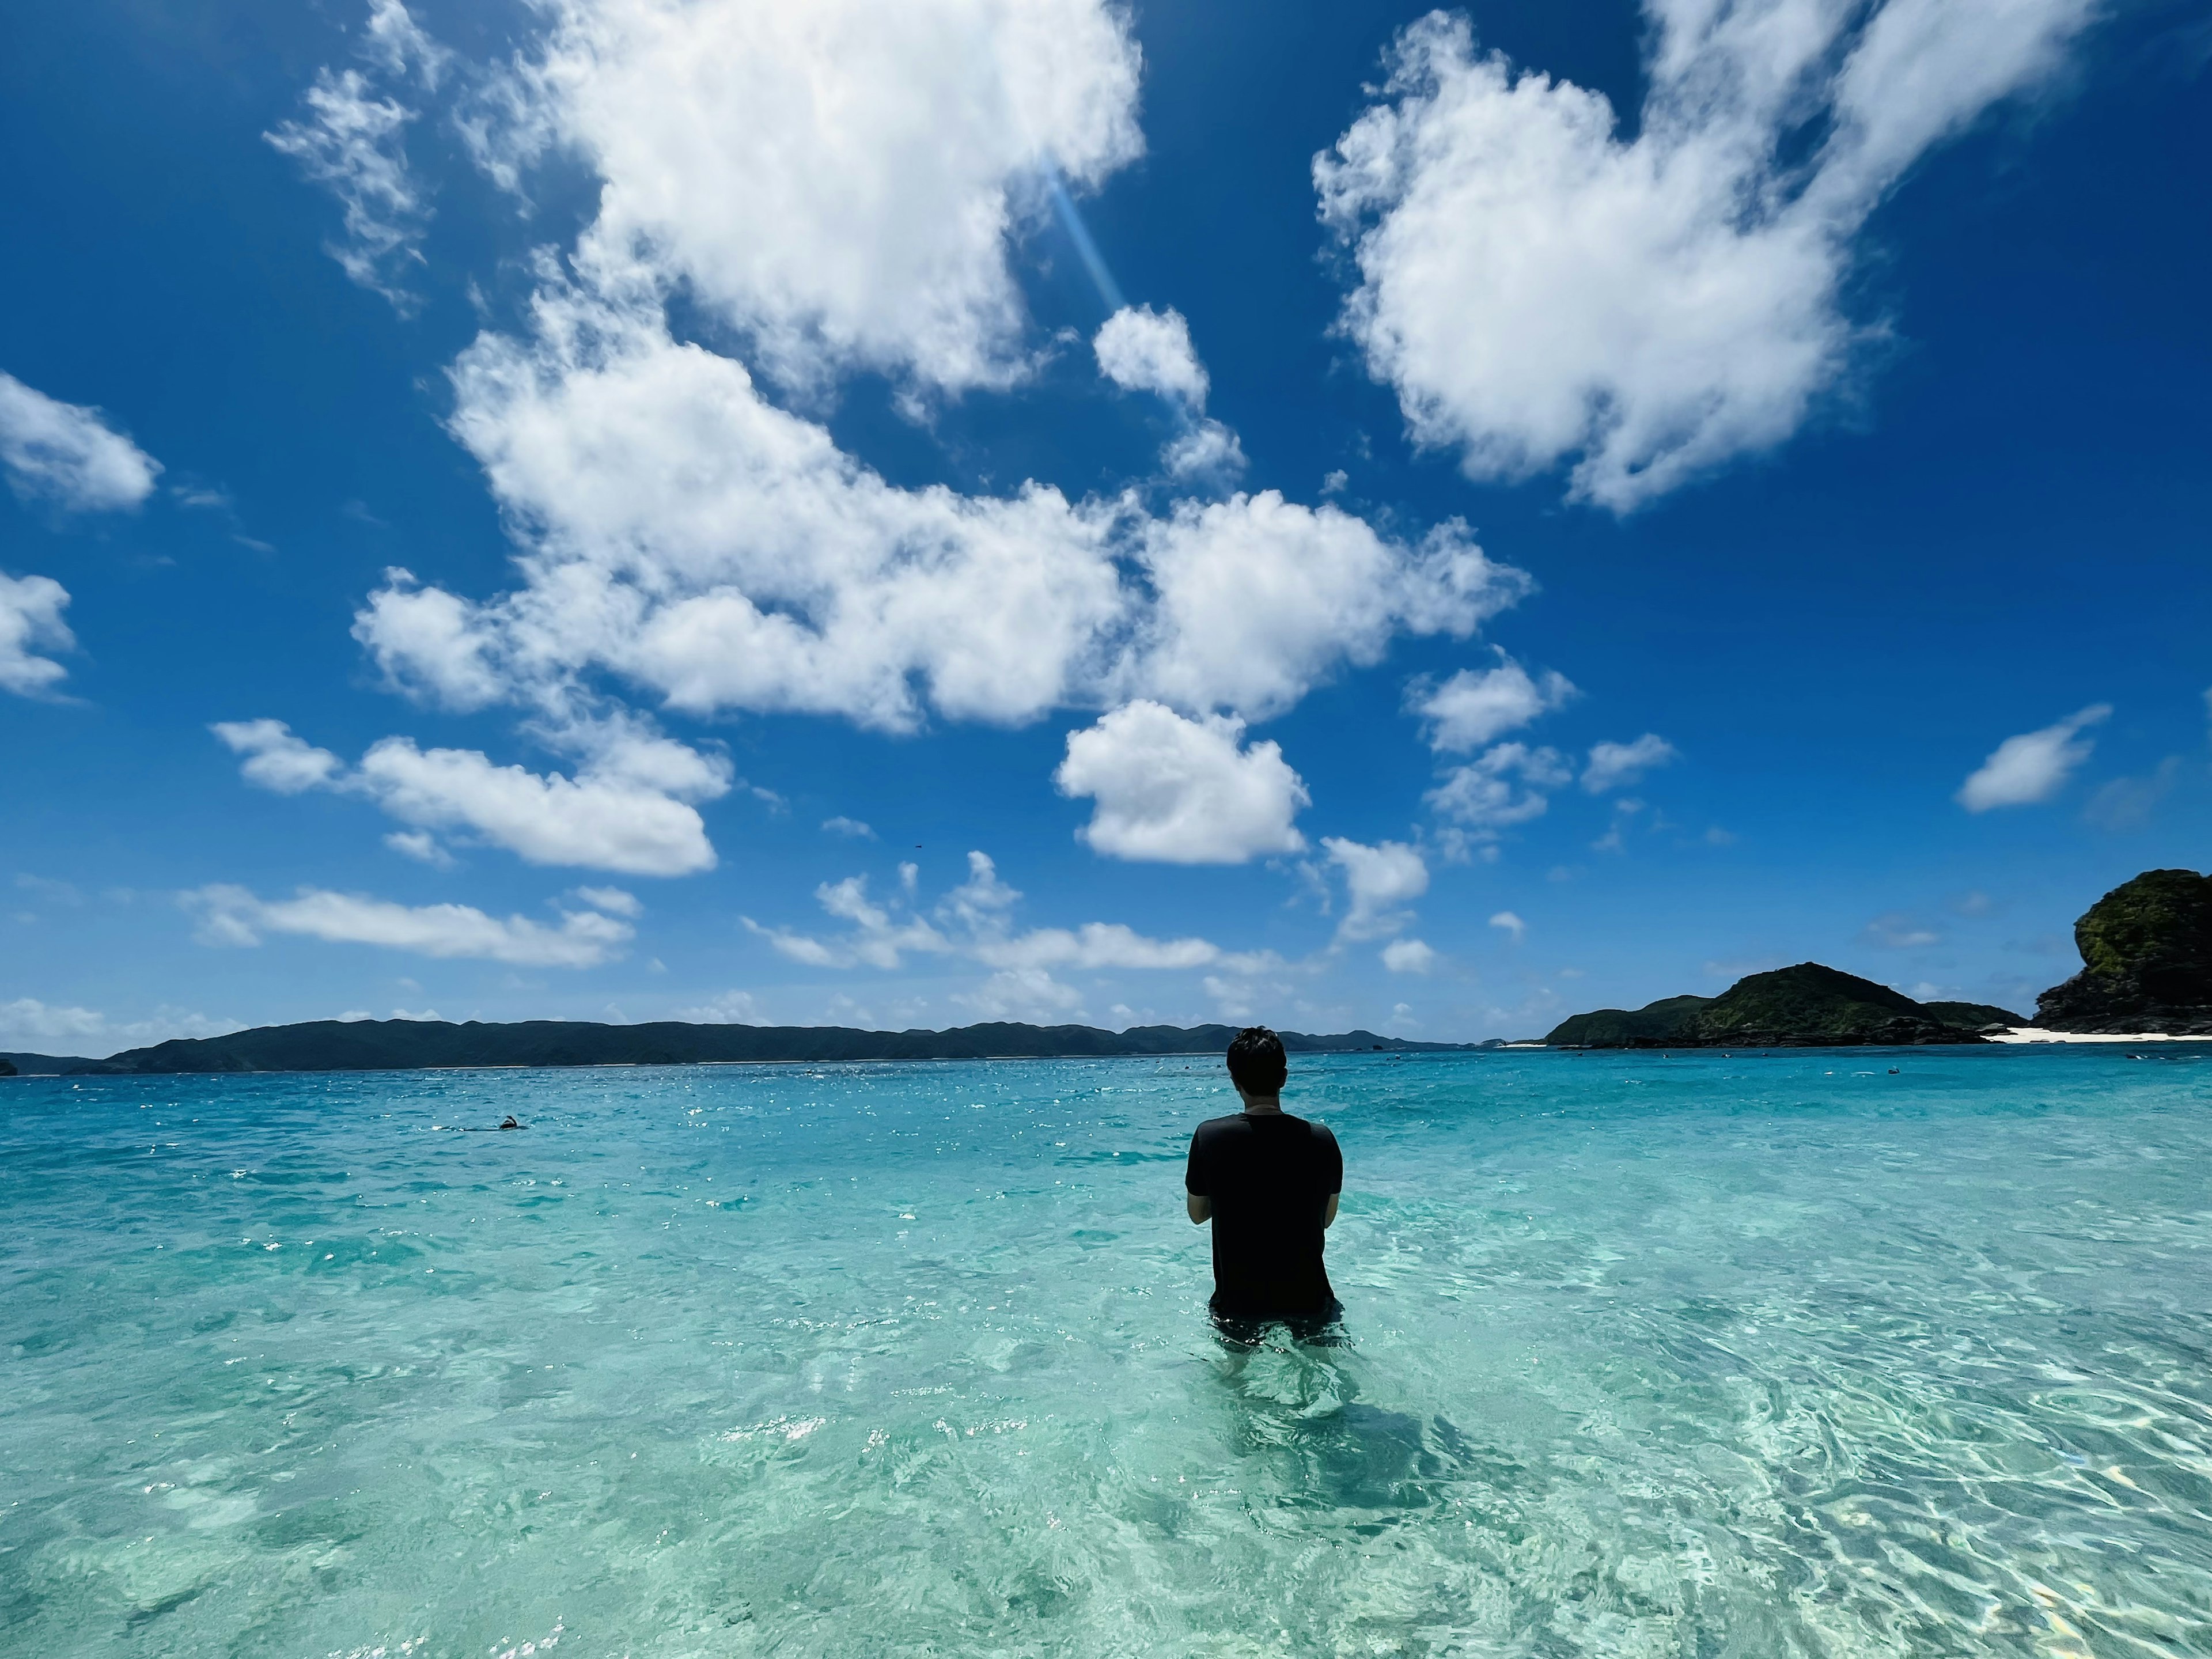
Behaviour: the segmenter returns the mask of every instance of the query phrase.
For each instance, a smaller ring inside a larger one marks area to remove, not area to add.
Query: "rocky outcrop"
[[[1768,1048],[1820,1046],[1903,1046],[1982,1042],[1984,1027],[2020,1024],[2019,1017],[1994,1006],[1960,1003],[1921,1004],[1891,988],[1814,963],[1746,976],[1717,999],[1683,996],[1654,1003],[1637,1011],[1602,1010],[1571,1018],[1547,1036],[1551,1046],[1595,1048]]]
[[[0,1077],[10,1077],[17,1074],[17,1070],[12,1062],[3,1058],[0,1058]]]
[[[2082,972],[2039,996],[2035,1025],[2044,1030],[2086,1033],[2152,1033],[2212,1036],[2212,878],[2185,869],[2147,871],[2102,896],[2076,922],[2074,936],[2084,965]]]

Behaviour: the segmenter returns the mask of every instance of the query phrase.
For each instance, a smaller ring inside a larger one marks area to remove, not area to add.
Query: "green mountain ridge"
[[[1718,997],[1676,996],[1633,1010],[1605,1009],[1571,1017],[1547,1036],[1549,1046],[1571,1048],[1890,1046],[1981,1042],[1984,1026],[2024,1024],[2021,1017],[1994,1006],[1949,1001],[1922,1004],[1890,988],[1816,963],[1807,963],[1745,977]]]
[[[755,1062],[811,1063],[956,1059],[1104,1057],[1224,1053],[1237,1028],[1223,1025],[1135,1027],[1117,1034],[1091,1027],[994,1023],[944,1030],[871,1031],[842,1027],[764,1027],[665,1022],[630,1025],[544,1021],[506,1024],[367,1020],[311,1022],[251,1030],[218,1037],[177,1040],[70,1065],[60,1074],[145,1074],[402,1070],[476,1066],[521,1067]],[[1462,1051],[1481,1045],[1419,1042],[1359,1030],[1331,1036],[1281,1032],[1286,1050],[1297,1053]]]

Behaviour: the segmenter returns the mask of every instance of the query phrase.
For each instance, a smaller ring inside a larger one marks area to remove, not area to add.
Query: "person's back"
[[[1210,1305],[1218,1317],[1235,1322],[1328,1320],[1340,1310],[1323,1263],[1324,1232],[1335,1216],[1342,1176],[1341,1153],[1328,1127],[1282,1112],[1279,1097],[1288,1070],[1279,1038],[1264,1027],[1242,1032],[1230,1050],[1229,1064],[1245,1110],[1200,1124],[1193,1137],[1186,1176],[1187,1202],[1193,1222],[1212,1222],[1215,1291]]]

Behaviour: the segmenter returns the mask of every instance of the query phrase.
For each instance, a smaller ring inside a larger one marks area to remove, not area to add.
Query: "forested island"
[[[2145,872],[2100,898],[2076,922],[2074,936],[2084,964],[2081,973],[2040,994],[2033,1022],[1996,1006],[1953,1001],[1918,1002],[1890,988],[1812,963],[1747,976],[1718,997],[1675,996],[1634,1010],[1605,1009],[1573,1016],[1547,1035],[1547,1045],[1566,1048],[1752,1048],[1973,1043],[2010,1028],[2059,1034],[2212,1036],[2212,878],[2182,869]]]
[[[1549,1046],[1566,1048],[1765,1048],[1804,1046],[1904,1046],[1982,1042],[1985,1030],[2022,1024],[2021,1017],[1996,1006],[1949,1001],[1920,1003],[1887,987],[1821,965],[1809,963],[1745,977],[1719,997],[1679,995],[1632,1011],[1609,1009],[1574,1016],[1554,1029],[1545,1040]]]
[[[1136,1056],[1224,1053],[1237,1029],[1221,1024],[1137,1027],[1118,1033],[1085,1026],[989,1023],[945,1030],[876,1031],[840,1027],[775,1027],[664,1022],[623,1025],[577,1022],[460,1023],[405,1020],[331,1020],[260,1028],[208,1039],[179,1039],[96,1060],[22,1054],[21,1072],[62,1075],[398,1070],[477,1066],[507,1067]],[[1332,1035],[1279,1034],[1291,1053],[1455,1051],[1484,1045],[1421,1042],[1359,1030]]]

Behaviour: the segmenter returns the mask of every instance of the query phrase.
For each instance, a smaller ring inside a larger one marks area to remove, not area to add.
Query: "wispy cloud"
[[[51,1004],[31,997],[0,1003],[0,1047],[20,1052],[74,1054],[100,1059],[112,1052],[173,1039],[218,1036],[241,1029],[242,1022],[213,1018],[185,1010],[162,1006],[149,1017],[118,1020],[100,1011],[76,1005]]]
[[[969,853],[969,878],[923,912],[917,899],[916,866],[901,865],[900,893],[878,899],[863,874],[819,885],[814,896],[824,913],[848,926],[842,933],[823,937],[742,918],[743,925],[788,959],[811,967],[898,969],[911,956],[939,957],[974,961],[1012,977],[1005,984],[1036,1004],[1049,969],[1155,971],[1218,968],[1245,974],[1279,965],[1270,953],[1233,952],[1198,937],[1155,939],[1120,923],[1089,922],[1073,928],[1047,927],[1016,931],[1010,918],[1023,895],[1000,878],[994,860],[981,851]]]
[[[258,946],[265,933],[303,936],[335,943],[364,944],[439,958],[473,958],[523,966],[581,969],[597,965],[617,956],[635,934],[629,924],[588,908],[567,913],[552,927],[516,915],[501,920],[470,906],[449,903],[413,907],[368,896],[304,887],[289,899],[264,900],[241,886],[216,884],[183,894],[181,902],[198,919],[197,936],[204,945]]]
[[[405,280],[423,261],[419,244],[432,215],[423,191],[409,169],[404,132],[416,113],[392,97],[377,95],[369,80],[356,69],[333,72],[325,67],[306,94],[307,119],[286,121],[263,136],[272,147],[295,160],[308,179],[329,190],[342,206],[345,234],[325,247],[355,283],[384,296],[403,316],[414,314],[422,301]]]
[[[418,748],[410,738],[386,738],[371,747],[356,768],[300,738],[279,720],[218,722],[210,729],[244,760],[241,773],[250,783],[283,795],[321,788],[365,797],[416,830],[387,841],[398,851],[434,864],[446,855],[430,831],[459,834],[507,848],[532,864],[591,867],[636,875],[678,876],[714,868],[716,857],[695,803],[726,795],[733,781],[726,761],[666,738],[631,720],[578,724],[562,736],[585,753],[575,775],[535,774],[518,765],[498,765],[479,750]]]
[[[1629,743],[1602,741],[1590,747],[1582,778],[1582,787],[1589,793],[1598,795],[1638,781],[1648,772],[1669,764],[1679,757],[1679,752],[1670,742],[1655,733],[1647,732]]]
[[[2094,740],[2081,737],[2082,732],[2107,720],[2112,712],[2112,705],[2097,702],[2047,727],[2006,738],[1964,782],[1954,798],[1970,812],[1979,813],[1996,808],[2034,804],[2051,799],[2092,752]]]
[[[1888,912],[1869,921],[1863,934],[1867,943],[1883,949],[1899,950],[1926,948],[1941,943],[1943,937],[1940,931],[1929,923],[1905,912]]]

